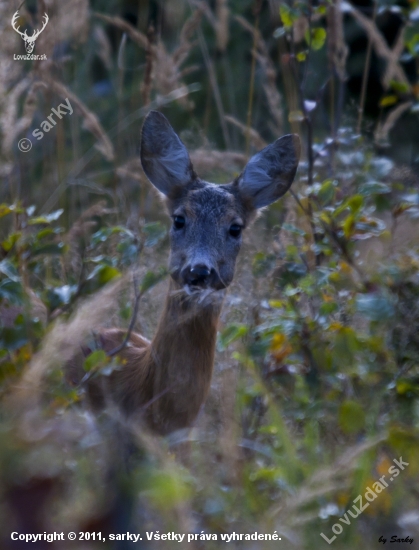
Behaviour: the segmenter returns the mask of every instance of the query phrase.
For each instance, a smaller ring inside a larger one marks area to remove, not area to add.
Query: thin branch
[[[396,41],[396,46],[392,49],[388,46],[386,40],[373,21],[361,13],[358,9],[351,5],[349,12],[358,22],[362,26],[369,37],[378,56],[385,60],[387,65],[387,69],[382,78],[383,87],[386,87],[386,82],[384,78],[389,82],[392,78],[404,84],[410,89],[410,83],[400,63],[398,52],[400,46],[398,41]]]
[[[225,119],[225,115],[220,92],[216,77],[215,71],[209,54],[207,45],[203,34],[201,28],[197,30],[199,43],[207,69],[216,104],[224,139],[227,149],[231,149],[230,139],[227,125]]]
[[[61,307],[56,309],[51,313],[50,318],[52,320],[56,319],[60,315],[64,313],[70,309],[81,295],[83,291],[87,281],[85,277],[86,266],[84,258],[85,254],[85,249],[83,249],[81,253],[81,266],[76,290],[69,302]]]
[[[106,354],[110,357],[114,356],[124,349],[128,342],[130,338],[136,322],[138,313],[139,304],[144,292],[138,291],[138,284],[137,275],[134,271],[133,277],[133,281],[135,296],[134,308],[128,329],[127,333],[122,343]]]
[[[376,142],[385,141],[388,139],[388,135],[391,130],[396,123],[403,114],[412,107],[413,101],[409,100],[400,104],[396,107],[390,111],[384,123],[379,125],[375,133],[374,138]]]
[[[252,112],[253,101],[254,93],[254,84],[255,74],[257,46],[258,41],[259,19],[260,12],[261,6],[261,1],[257,0],[257,3],[255,9],[255,21],[252,54],[251,72],[248,104],[246,125],[247,129],[246,138],[246,157],[249,157],[250,149],[250,135]]]
[[[366,95],[367,86],[370,69],[371,58],[372,50],[372,39],[371,34],[368,34],[368,43],[365,63],[363,75],[360,103],[358,110],[357,133],[359,134],[361,131],[362,122],[364,110]],[[375,23],[376,16],[377,12],[377,2],[374,2],[374,6],[372,18],[372,22]]]
[[[144,106],[150,103],[152,83],[152,77],[153,65],[155,54],[153,46],[155,39],[155,31],[153,25],[150,25],[147,34],[148,45],[146,51],[146,65],[143,82],[141,86],[142,97],[142,101]]]

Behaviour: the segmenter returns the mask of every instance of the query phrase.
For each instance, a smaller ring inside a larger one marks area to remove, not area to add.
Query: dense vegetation
[[[148,547],[146,532],[216,535],[216,540],[175,543],[188,548],[220,548],[231,534],[277,533],[281,542],[229,541],[229,548],[281,548],[329,547],[325,536],[335,548],[380,547],[379,537],[411,537],[419,545],[419,253],[416,221],[419,216],[419,2],[261,1],[163,1],[81,0],[28,2],[22,7],[0,2],[2,44],[0,59],[1,188],[0,223],[0,532],[2,548],[16,548],[9,533],[78,532],[143,533],[137,548]],[[141,169],[138,154],[140,126],[149,109],[162,109],[189,148],[196,171],[208,181],[227,182],[239,173],[250,155],[290,130],[301,135],[305,152],[290,194],[267,210],[248,231],[238,271],[223,308],[212,392],[193,432],[175,438],[159,439],[128,423],[112,407],[97,417],[87,411],[83,386],[72,388],[63,381],[62,365],[84,341],[94,350],[85,360],[86,378],[106,376],[121,364],[94,346],[98,326],[129,326],[134,314],[135,295],[142,294],[135,327],[149,337],[153,332],[165,292],[169,221]],[[37,39],[35,53],[48,55],[46,61],[15,61],[12,55],[24,53],[24,44],[9,22],[18,7],[22,29],[38,23],[46,10],[51,20]],[[66,99],[72,107],[49,128],[44,122]],[[358,518],[355,507],[369,488],[377,494]],[[99,542],[67,542],[57,548],[90,548]],[[390,467],[402,458],[406,464],[390,482]],[[101,548],[129,548],[132,543],[108,542]],[[33,142],[27,153],[17,147],[23,138]],[[150,547],[168,548],[171,542],[153,542]],[[374,485],[384,475],[389,487]]]

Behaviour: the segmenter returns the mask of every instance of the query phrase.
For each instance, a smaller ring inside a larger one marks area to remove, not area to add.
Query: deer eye
[[[184,227],[185,223],[185,218],[182,216],[174,216],[173,219],[174,228],[177,229],[181,229]]]
[[[240,225],[236,224],[232,224],[229,229],[229,233],[232,237],[237,238],[240,236],[242,228]]]

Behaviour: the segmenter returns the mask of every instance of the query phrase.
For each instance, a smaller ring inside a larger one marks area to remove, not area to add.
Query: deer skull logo
[[[16,11],[12,19],[11,23],[14,30],[21,36],[24,41],[26,50],[28,54],[32,53],[34,49],[36,40],[40,34],[45,28],[49,20],[49,16],[45,13],[43,17],[44,22],[42,28],[39,30],[35,30],[31,36],[28,36],[26,30],[23,32],[20,31],[20,26],[16,26],[19,15],[19,11]]]

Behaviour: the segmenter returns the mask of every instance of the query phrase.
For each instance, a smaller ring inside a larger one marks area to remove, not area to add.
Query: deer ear
[[[185,146],[177,135],[164,115],[156,111],[152,111],[147,115],[142,129],[141,150],[140,154],[142,166],[145,173],[150,181],[160,192],[169,197],[173,196],[181,188],[187,185],[195,177],[190,158]]]
[[[289,134],[278,139],[272,144],[268,146],[252,157],[235,183],[244,202],[252,209],[257,209],[268,205],[274,202],[283,195],[290,187],[294,179],[300,156],[301,147],[299,136],[295,134]]]

